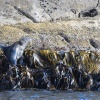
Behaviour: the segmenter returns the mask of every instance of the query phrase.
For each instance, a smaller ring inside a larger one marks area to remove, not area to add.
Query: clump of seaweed
[[[19,59],[16,66],[15,65],[11,65],[8,61],[2,50],[0,50],[0,72],[0,90],[14,89],[19,88],[19,89],[24,88],[31,88],[46,89],[53,90],[60,89],[65,90],[63,89],[69,90],[67,89],[79,90],[77,89],[86,90],[97,90],[100,86],[100,74],[100,56],[98,53],[91,51],[90,52],[78,50],[79,51],[71,51],[71,50],[68,52],[57,51],[47,50],[41,50],[35,51],[32,49],[25,49],[25,50],[22,56],[24,56]]]

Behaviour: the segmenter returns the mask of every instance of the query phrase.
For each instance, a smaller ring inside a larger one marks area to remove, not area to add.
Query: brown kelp
[[[3,90],[7,89],[26,88],[30,88],[47,89],[51,90],[60,89],[74,89],[72,90],[78,89],[93,90],[97,90],[100,86],[100,54],[92,51],[81,51],[83,50],[74,51],[70,50],[69,52],[61,51],[43,50],[34,51],[33,49],[25,49],[23,54],[21,58],[18,61],[16,67],[15,65],[11,65],[4,54],[2,50],[0,50],[0,72],[0,89]]]

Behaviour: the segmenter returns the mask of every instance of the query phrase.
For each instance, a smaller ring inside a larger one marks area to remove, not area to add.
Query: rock
[[[87,9],[83,11],[80,12],[78,16],[79,17],[94,17],[98,15],[98,12],[96,8],[91,8]]]
[[[99,41],[95,39],[91,39],[89,40],[91,45],[96,49],[100,49],[100,41]]]
[[[1,18],[0,23],[3,24],[14,24],[19,22],[23,22],[32,21],[37,23],[40,22],[54,21],[59,20],[66,20],[76,18],[78,18],[79,15],[85,17],[93,17],[97,15],[99,16],[99,11],[100,13],[99,7],[100,9],[99,5],[98,0],[88,0],[90,1],[84,0],[66,0],[68,1],[64,0],[62,1],[58,0],[52,1],[54,0],[24,0],[26,1],[20,0],[2,0],[4,1],[0,1],[0,15],[1,13],[0,20]],[[93,9],[90,9],[91,8]],[[87,10],[84,10],[85,9]],[[90,15],[87,15],[88,14]],[[5,21],[2,21],[3,20]]]

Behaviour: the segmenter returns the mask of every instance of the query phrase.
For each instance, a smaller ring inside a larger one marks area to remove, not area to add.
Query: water
[[[0,92],[0,100],[100,100],[100,93],[99,91],[95,92],[97,91],[93,92],[91,91],[85,92],[87,91],[83,92],[68,91],[54,91],[40,90],[18,90],[16,91],[6,91]]]

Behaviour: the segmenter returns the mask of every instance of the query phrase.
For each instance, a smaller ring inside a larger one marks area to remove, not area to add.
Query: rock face
[[[68,50],[70,49],[93,50],[98,50],[100,53],[100,46],[99,48],[100,40],[100,34],[99,36],[100,30],[100,9],[99,0],[0,0],[0,42],[8,44],[8,46],[10,42],[11,44],[22,37],[27,35],[34,38],[33,43],[33,48],[39,48],[43,47],[48,48],[54,48],[58,50],[60,48]]]
[[[42,23],[21,23],[13,25],[6,25],[0,26],[0,42],[8,45],[12,44],[17,40],[18,40],[23,37],[32,37],[32,49],[47,49],[60,50],[64,50],[69,51],[70,49],[73,50],[84,50],[88,51],[89,50],[94,51],[98,51],[100,54],[100,19],[96,20],[97,19],[89,19],[85,20],[78,20],[66,21],[62,21],[51,23],[52,22]]]
[[[51,21],[62,20],[73,19],[78,18],[79,14],[83,17],[85,12],[89,12],[90,14],[93,17],[98,15],[99,16],[100,9],[99,4],[99,0],[87,0],[89,1],[85,0],[1,0],[0,3],[0,22],[1,24],[5,23],[9,24],[10,23],[24,22],[28,21],[39,22],[44,22]],[[92,14],[94,13],[90,11],[95,8],[94,15]],[[86,16],[87,17],[91,17],[91,16]],[[3,22],[1,21],[4,20]]]

